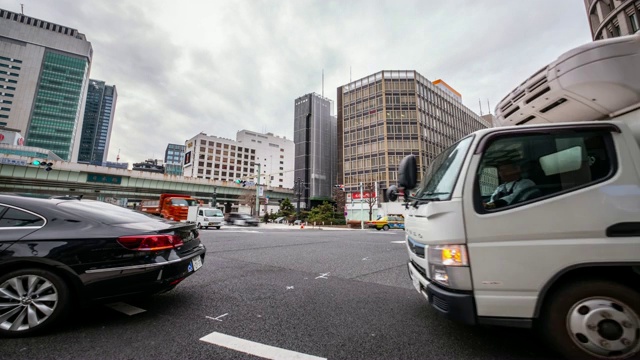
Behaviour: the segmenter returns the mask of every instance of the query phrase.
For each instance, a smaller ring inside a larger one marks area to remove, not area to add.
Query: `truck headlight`
[[[206,217],[205,216],[204,221],[211,221]]]
[[[467,249],[465,245],[437,245],[428,247],[428,260],[430,273],[432,280],[444,286],[461,290],[472,290]]]

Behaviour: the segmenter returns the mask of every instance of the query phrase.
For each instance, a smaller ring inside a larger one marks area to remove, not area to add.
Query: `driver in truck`
[[[485,209],[492,209],[499,207],[510,205],[520,192],[536,185],[531,179],[522,178],[522,173],[520,165],[515,162],[510,161],[508,162],[503,162],[497,166],[498,174],[503,183],[499,185],[491,196],[488,202],[484,203]]]

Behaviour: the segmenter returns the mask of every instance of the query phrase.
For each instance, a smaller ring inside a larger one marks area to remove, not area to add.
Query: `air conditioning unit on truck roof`
[[[508,94],[495,108],[495,126],[501,126],[599,120],[609,119],[640,107],[640,32],[633,35],[595,41],[573,49],[563,54],[556,60],[534,74]]]

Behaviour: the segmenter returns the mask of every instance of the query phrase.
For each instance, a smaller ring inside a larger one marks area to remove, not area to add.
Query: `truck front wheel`
[[[616,283],[602,280],[577,282],[563,286],[553,293],[545,303],[541,317],[541,327],[542,335],[557,349],[566,357],[570,359],[630,359],[640,355],[640,293],[630,287]]]

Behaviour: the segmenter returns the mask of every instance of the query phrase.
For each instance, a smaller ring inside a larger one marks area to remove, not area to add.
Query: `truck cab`
[[[435,158],[419,183],[415,157],[409,156],[400,163],[398,180],[406,199],[405,225],[409,275],[415,288],[436,311],[451,319],[467,323],[537,328],[546,340],[568,358],[634,358],[640,355],[640,146],[640,74],[640,34],[626,37],[594,42],[566,53],[512,91],[497,107],[498,127],[477,131],[459,140]],[[390,199],[396,198],[397,188],[390,187]]]
[[[211,208],[199,207],[197,210],[196,222],[198,229],[206,229],[210,227],[215,227],[216,229],[220,229],[224,222],[224,215],[220,209],[215,208]]]

